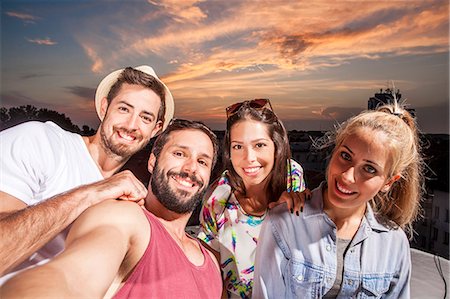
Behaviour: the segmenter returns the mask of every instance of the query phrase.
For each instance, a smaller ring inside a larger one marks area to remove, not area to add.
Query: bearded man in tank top
[[[108,200],[87,209],[74,223],[67,238],[65,251],[47,264],[25,271],[12,278],[0,289],[3,298],[45,297],[60,298],[72,297],[91,298],[220,298],[222,287],[221,278],[218,264],[213,255],[196,240],[185,233],[185,228],[193,211],[201,199],[209,183],[211,172],[216,161],[217,151],[217,139],[213,132],[201,123],[182,120],[174,120],[155,142],[148,164],[149,171],[152,173],[144,208],[132,202]]]

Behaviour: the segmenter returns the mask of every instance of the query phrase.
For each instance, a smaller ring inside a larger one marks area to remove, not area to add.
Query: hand
[[[311,194],[310,190],[308,189],[303,190],[305,191],[299,192],[290,192],[284,191],[280,197],[278,201],[269,203],[269,204],[268,208],[271,209],[278,205],[283,203],[285,202],[287,203],[287,207],[290,211],[292,213],[296,212],[297,216],[299,216],[299,212],[303,212],[303,208],[305,200],[310,200]]]
[[[108,199],[119,199],[124,200],[133,201],[139,204],[139,205],[143,205],[148,192],[147,188],[136,178],[132,172],[128,170],[124,170],[106,179],[88,186],[93,189],[90,194],[94,194],[96,198],[92,199],[95,201],[94,204]]]

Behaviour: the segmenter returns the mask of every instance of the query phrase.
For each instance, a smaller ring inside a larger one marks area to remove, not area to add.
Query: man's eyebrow
[[[198,155],[212,161],[213,159],[211,156],[205,153],[200,153],[202,154]]]
[[[121,104],[125,104],[123,105],[129,106],[129,107],[134,109],[135,107],[126,101],[125,100],[121,100],[117,103]]]
[[[185,145],[179,144],[174,144],[170,147],[182,149],[184,150],[188,150],[189,152],[190,148],[190,147]],[[200,155],[198,156],[203,157],[209,159],[209,160],[213,160],[213,158],[211,156],[206,153],[202,153],[204,152],[198,154]]]
[[[122,104],[123,104],[133,109],[135,109],[135,107],[126,101],[122,100],[117,103]],[[154,117],[155,117],[155,114],[153,112],[144,110],[143,109],[142,113],[150,115]]]

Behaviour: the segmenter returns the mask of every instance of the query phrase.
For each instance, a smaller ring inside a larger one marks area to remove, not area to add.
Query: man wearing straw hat
[[[105,200],[118,198],[142,203],[147,194],[147,188],[129,171],[117,172],[129,159],[135,153],[142,149],[152,137],[164,130],[173,117],[174,109],[173,98],[168,88],[157,76],[151,67],[143,65],[135,68],[130,67],[112,72],[101,81],[95,94],[95,105],[101,123],[95,135],[87,137],[65,131],[52,122],[28,122],[0,132],[0,151],[2,155],[0,161],[0,233],[2,240],[0,244],[0,270],[0,285],[17,271],[47,260],[62,251],[67,227],[87,208]],[[67,191],[78,189],[77,196],[68,196]]]

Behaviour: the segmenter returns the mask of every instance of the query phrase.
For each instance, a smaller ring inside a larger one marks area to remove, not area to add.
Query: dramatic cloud
[[[434,5],[416,2],[411,6],[397,2],[391,3],[357,3],[351,2],[352,8],[348,6],[349,2],[336,3],[324,5],[312,5],[287,3],[274,6],[269,2],[244,3],[232,10],[233,14],[226,17],[209,20],[196,26],[187,22],[182,26],[173,24],[145,38],[140,37],[124,51],[129,54],[147,55],[151,53],[169,57],[174,54],[193,64],[211,57],[224,56],[232,51],[243,54],[252,51],[252,61],[248,61],[246,56],[232,55],[242,63],[234,64],[235,68],[254,65],[254,61],[266,61],[281,68],[316,69],[321,66],[336,66],[356,57],[376,59],[383,55],[402,55],[427,52],[431,53],[447,51],[448,39],[445,29],[448,21],[445,3],[438,2]],[[218,44],[206,51],[205,45],[211,43]],[[430,30],[441,34],[429,34]],[[231,66],[224,60],[223,65]],[[358,10],[359,14],[354,14],[354,9]]]
[[[99,78],[113,70],[128,65],[151,64],[176,98],[175,116],[202,120],[216,124],[225,122],[224,107],[235,101],[260,97],[269,97],[284,121],[292,125],[300,120],[306,124],[333,123],[367,107],[367,99],[392,79],[415,107],[425,99],[434,105],[448,100],[448,58],[449,30],[448,1],[440,0],[418,1],[308,1],[304,0],[262,1],[144,0],[130,4],[119,1],[110,1],[107,6],[95,1],[70,2],[60,6],[35,6],[36,10],[27,10],[45,17],[45,22],[39,22],[38,32],[50,32],[47,26],[62,26],[54,33],[60,46],[52,48],[67,55],[50,58],[42,53],[43,59],[64,61],[69,52],[76,63],[64,78],[58,73],[58,86],[49,97],[53,97],[62,90],[66,92],[64,96],[74,101],[93,98],[94,90],[82,86],[96,85]],[[38,62],[39,70],[20,67],[31,73],[21,78],[28,79],[42,71],[46,72],[52,69],[48,61],[43,68]],[[15,69],[19,63],[13,54],[19,48],[12,40],[8,61]],[[18,32],[13,37],[30,36],[29,32],[18,27],[12,15],[8,20]],[[20,90],[17,74],[3,85],[12,90]],[[54,84],[50,77],[26,83],[37,85]],[[29,42],[45,45],[56,43],[49,39],[28,39]],[[56,10],[58,17],[48,18]],[[30,15],[22,19],[37,20]],[[12,7],[7,13],[20,10]],[[27,64],[33,64],[32,59],[27,59]],[[87,110],[89,101],[84,101]],[[71,14],[65,14],[70,9]]]
[[[134,17],[141,22],[137,25],[128,23],[100,26],[92,22],[79,40],[93,64],[91,69],[96,72],[110,68],[125,57],[137,59],[156,54],[168,63],[175,61],[180,62],[180,68],[176,71],[184,80],[186,74],[193,74],[192,80],[196,78],[199,64],[210,66],[202,73],[209,74],[222,70],[238,70],[266,64],[284,70],[312,71],[325,68],[336,67],[358,58],[380,59],[395,56],[444,52],[448,51],[448,5],[445,1],[381,2],[319,2],[313,3],[302,1],[271,2],[257,1],[233,1],[227,5],[193,0],[187,1],[156,1],[148,0],[150,13],[143,9]],[[107,62],[99,58],[96,53],[105,53],[109,58]],[[101,32],[95,28],[101,28]]]
[[[48,38],[40,39],[33,39],[27,38],[27,41],[31,43],[34,43],[40,45],[45,45],[50,46],[55,45],[58,43],[54,41],[53,42],[50,38],[46,37]]]
[[[222,38],[226,41],[225,45],[229,43],[229,40],[234,38],[233,35],[246,32],[254,28],[250,22],[239,22],[232,17],[230,19],[217,21],[211,24],[205,24],[194,26],[187,24],[180,29],[180,26],[170,25],[158,35],[152,35],[148,37],[136,39],[127,50],[127,52],[144,55],[150,52],[160,55],[170,55],[171,51],[189,58],[193,58],[201,52],[206,44],[210,42],[219,42]],[[213,47],[213,50],[219,50],[223,47]],[[236,47],[230,45],[232,49]]]

